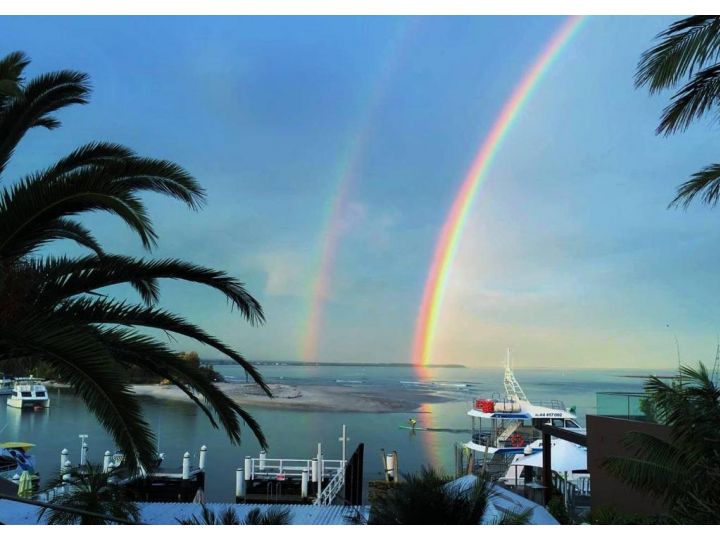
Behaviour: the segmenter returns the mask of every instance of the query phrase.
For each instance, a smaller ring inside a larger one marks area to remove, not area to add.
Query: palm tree
[[[672,103],[664,109],[657,133],[665,135],[686,130],[693,121],[718,108],[720,103],[720,16],[694,16],[677,21],[656,37],[662,41],[642,54],[636,75],[636,87],[647,86],[652,94],[674,87],[684,79],[688,80],[672,97]],[[692,175],[690,179],[679,186],[675,199],[671,202],[671,206],[682,205],[687,207],[696,195],[701,195],[704,202],[715,206],[720,198],[720,163],[709,165]]]
[[[154,438],[127,379],[127,367],[137,367],[171,381],[201,408],[215,428],[222,426],[233,443],[240,443],[240,423],[244,420],[264,448],[267,441],[255,420],[206,378],[196,366],[182,360],[165,343],[139,331],[148,328],[190,337],[234,359],[269,396],[269,390],[258,372],[237,351],[180,316],[157,307],[160,279],[181,280],[208,286],[223,294],[251,325],[264,322],[262,308],[238,280],[222,272],[176,259],[151,260],[107,253],[77,217],[89,212],[104,211],[123,220],[149,251],[158,239],[141,196],[145,192],[161,193],[179,200],[195,210],[204,203],[204,190],[191,175],[176,163],[140,156],[122,145],[104,142],[95,142],[83,145],[50,166],[30,174],[0,191],[0,360],[43,361],[72,386],[123,451],[129,468],[150,467],[154,458]],[[0,60],[0,178],[23,136],[33,128],[55,129],[61,125],[53,113],[69,105],[86,103],[89,96],[88,76],[75,70],[43,74],[26,82],[23,73],[29,62],[24,54],[15,52]],[[90,251],[83,257],[42,256],[38,250],[56,239],[70,239]],[[138,294],[140,302],[117,301],[104,288],[114,285],[130,285]]]
[[[57,496],[52,500],[53,504],[67,508],[83,510],[117,518],[139,522],[140,516],[139,507],[134,501],[128,500],[122,487],[108,481],[109,474],[103,472],[98,466],[88,463],[82,472],[78,472],[65,478],[59,477],[50,483],[50,488],[58,488],[64,485],[67,491]],[[47,524],[52,525],[95,525],[110,524],[115,522],[97,517],[76,514],[68,510],[41,508],[38,514],[38,521],[47,514]]]
[[[259,507],[251,509],[243,520],[239,519],[235,510],[232,506],[229,506],[217,514],[202,503],[200,516],[193,515],[190,519],[176,520],[183,525],[288,525],[291,521],[291,513],[289,509],[277,507],[269,508],[263,512]]]
[[[657,419],[670,427],[669,441],[646,433],[630,432],[625,439],[626,446],[633,451],[633,457],[614,457],[606,459],[605,466],[609,472],[629,485],[664,500],[670,510],[670,518],[680,523],[720,523],[720,518],[717,511],[720,506],[720,390],[713,381],[705,366],[701,363],[697,369],[683,366],[680,371],[680,380],[676,383],[669,385],[655,377],[650,377],[645,385],[645,390],[654,405]]]
[[[393,485],[388,489],[378,493],[371,506],[368,524],[399,525],[461,524],[472,525],[479,524],[487,508],[488,499],[487,482],[479,481],[469,490],[448,485],[454,478],[446,476],[432,468],[424,466],[419,473],[405,476],[403,482]]]

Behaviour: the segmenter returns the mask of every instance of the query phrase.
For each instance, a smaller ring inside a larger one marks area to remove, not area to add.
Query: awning
[[[551,452],[551,469],[557,472],[567,472],[581,470],[587,470],[587,448],[558,438],[553,438]],[[520,466],[543,467],[543,451],[517,459],[513,464]]]

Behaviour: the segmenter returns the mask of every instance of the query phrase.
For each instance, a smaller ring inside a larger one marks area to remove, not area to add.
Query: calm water
[[[390,393],[406,391],[417,385],[430,385],[433,392],[450,401],[422,405],[420,410],[387,413],[308,412],[249,408],[263,428],[270,445],[268,457],[306,459],[316,455],[318,442],[322,443],[326,459],[339,459],[341,454],[340,437],[342,424],[346,424],[349,438],[348,455],[360,441],[365,443],[365,480],[382,478],[381,449],[398,450],[401,473],[414,472],[427,463],[451,473],[454,466],[453,444],[467,438],[463,433],[411,431],[399,429],[412,416],[418,419],[418,426],[453,429],[469,429],[470,423],[466,413],[472,399],[502,391],[502,371],[438,368],[429,370],[431,382],[420,381],[412,368],[345,367],[337,366],[304,367],[292,366],[262,366],[261,371],[268,382],[290,384],[329,384],[345,386],[381,387]],[[208,448],[206,491],[209,501],[234,501],[234,472],[246,455],[258,456],[259,448],[250,431],[245,431],[240,447],[231,445],[223,433],[212,428],[203,413],[191,404],[142,398],[146,417],[158,435],[160,451],[165,452],[167,466],[180,466],[183,453],[189,450],[196,464],[198,450],[204,443]],[[80,400],[67,390],[52,389],[50,393],[51,409],[42,412],[22,411],[0,404],[0,440],[18,440],[37,444],[34,450],[40,475],[45,480],[57,473],[61,450],[68,447],[73,465],[79,460],[80,434],[89,434],[89,459],[100,463],[105,450],[115,450],[114,444]],[[595,391],[634,391],[642,389],[642,380],[622,377],[623,371],[559,370],[523,370],[515,373],[530,400],[561,399],[568,406],[576,405],[581,423],[595,408]],[[244,380],[243,372],[234,366],[217,366],[218,370],[230,379]]]

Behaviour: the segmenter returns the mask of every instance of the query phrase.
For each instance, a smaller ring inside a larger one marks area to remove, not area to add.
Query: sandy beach
[[[443,397],[421,390],[412,390],[396,392],[389,396],[380,389],[364,388],[360,386],[298,385],[269,384],[274,398],[267,397],[257,385],[242,383],[225,383],[216,384],[220,389],[235,400],[238,404],[266,408],[278,408],[311,411],[368,412],[386,412],[415,411],[422,403],[446,401]],[[139,395],[162,399],[190,400],[180,389],[172,385],[134,385],[133,390]]]

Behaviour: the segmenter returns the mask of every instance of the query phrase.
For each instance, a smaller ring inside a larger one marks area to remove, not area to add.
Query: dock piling
[[[239,499],[244,498],[246,494],[245,474],[242,468],[237,468],[236,473],[236,487],[235,491],[236,501]]]
[[[261,450],[259,453],[259,470],[264,472],[265,468],[266,456],[267,454],[265,450]]]
[[[301,497],[304,499],[308,497],[308,482],[309,476],[308,469],[306,468],[302,470],[301,485]]]
[[[190,453],[186,451],[183,457],[182,468],[182,479],[184,480],[188,480],[190,475]]]
[[[198,466],[200,470],[204,471],[206,466],[206,459],[207,449],[206,445],[203,445],[200,449],[199,459],[199,463]]]
[[[61,452],[60,461],[60,467],[61,473],[64,469],[65,465],[65,463],[68,459],[68,451],[65,447]]]
[[[110,450],[106,450],[104,454],[103,463],[103,473],[108,473],[110,468],[111,456]]]
[[[245,481],[250,481],[252,478],[252,459],[249,455],[245,457],[244,468],[244,477]]]

